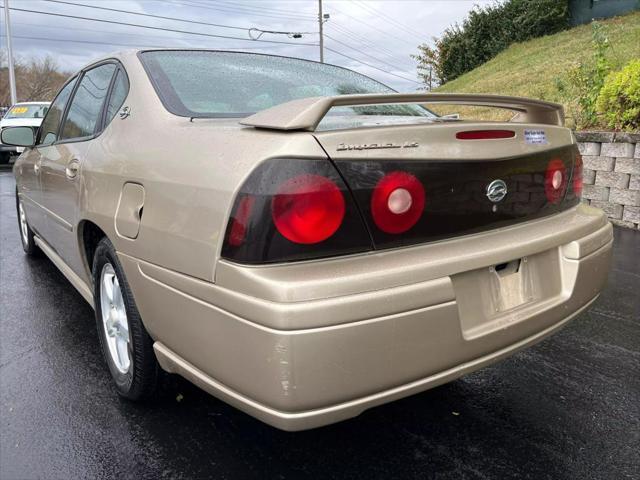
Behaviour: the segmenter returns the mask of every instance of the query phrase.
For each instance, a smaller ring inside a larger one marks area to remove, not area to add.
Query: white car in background
[[[29,126],[38,128],[41,124],[43,119],[49,108],[51,102],[20,102],[11,107],[0,121],[0,131],[4,128],[12,126]],[[6,145],[0,143],[0,164],[4,164],[9,163],[10,154],[20,154],[25,149],[22,147],[17,147]]]

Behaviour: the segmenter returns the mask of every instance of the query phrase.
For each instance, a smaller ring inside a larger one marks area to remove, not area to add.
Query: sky
[[[289,56],[315,60],[319,60],[318,0],[0,0],[0,5],[9,2],[14,55],[23,59],[51,55],[63,71],[75,71],[103,54],[132,47],[187,47],[233,49]],[[491,0],[323,0],[323,13],[330,15],[324,24],[325,62],[347,67],[380,81],[399,91],[414,91],[420,87],[415,61],[411,58],[421,43],[429,43],[450,25],[461,21],[474,6],[488,4]],[[6,48],[4,17],[0,33],[1,48]],[[70,17],[81,17],[104,20],[102,22]],[[285,33],[260,33],[261,29]],[[302,33],[301,38],[292,38],[291,33]],[[139,26],[123,25],[112,22],[134,24]],[[220,38],[215,35],[236,38]]]

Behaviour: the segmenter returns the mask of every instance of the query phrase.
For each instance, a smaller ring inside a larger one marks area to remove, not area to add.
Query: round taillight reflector
[[[397,188],[390,193],[388,200],[388,207],[391,212],[395,214],[401,214],[407,212],[410,208],[413,202],[412,196],[410,192],[404,188]]]
[[[395,234],[403,233],[415,225],[424,211],[426,197],[424,187],[416,177],[406,172],[394,171],[386,175],[379,181],[374,190],[371,201],[371,210],[373,219],[377,227],[386,233]]]
[[[545,192],[547,199],[550,203],[556,203],[562,199],[564,195],[568,181],[567,177],[566,168],[561,159],[554,159],[549,162],[545,175]]]
[[[339,229],[345,214],[345,201],[342,193],[336,184],[331,180],[323,176],[310,174],[302,174],[285,181],[278,189],[276,194],[272,199],[272,218],[277,229],[283,236],[294,243],[305,244],[311,244],[318,243],[332,236]]]

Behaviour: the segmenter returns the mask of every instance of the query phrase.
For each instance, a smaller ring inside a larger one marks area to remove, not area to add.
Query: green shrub
[[[610,73],[607,77],[597,99],[596,107],[609,128],[621,130],[640,130],[640,60],[632,60],[622,70]]]
[[[597,100],[606,78],[610,71],[610,63],[607,57],[607,53],[610,48],[610,43],[605,29],[599,22],[592,22],[592,40],[591,45],[592,57],[589,61],[579,63],[567,71],[566,75],[555,79],[556,88],[563,101],[567,106],[569,116],[573,121],[573,127],[580,129],[596,126],[601,122],[596,106]]]
[[[483,7],[476,6],[463,21],[461,26],[457,24],[447,29],[439,39],[435,39],[434,47],[423,45],[419,46],[419,54],[413,57],[418,60],[419,72],[427,84],[430,75],[434,74],[440,82],[446,83],[486,62],[515,42],[521,42],[534,38],[558,32],[568,27],[569,12],[567,0],[508,0],[503,3],[496,3]]]

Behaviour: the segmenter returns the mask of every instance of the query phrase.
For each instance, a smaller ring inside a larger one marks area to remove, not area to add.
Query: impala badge
[[[381,143],[359,144],[350,144],[340,143],[335,150],[339,151],[362,150],[390,149],[415,148],[419,146],[418,142],[411,141],[407,141],[403,143]]]
[[[491,202],[497,203],[503,200],[507,194],[507,186],[505,182],[500,179],[496,179],[490,183],[487,187],[486,191],[486,195]]]

